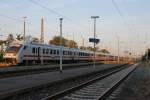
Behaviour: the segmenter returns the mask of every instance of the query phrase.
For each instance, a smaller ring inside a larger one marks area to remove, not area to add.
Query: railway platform
[[[10,96],[14,94],[24,92],[30,89],[35,89],[33,88],[41,87],[47,84],[51,84],[56,82],[60,82],[64,80],[69,79],[80,76],[88,74],[93,72],[105,70],[109,68],[115,67],[120,65],[111,64],[109,65],[97,65],[94,69],[91,65],[91,67],[85,67],[73,69],[63,70],[63,72],[61,73],[58,71],[52,72],[48,72],[44,73],[36,74],[21,76],[14,77],[8,78],[0,79],[0,99]]]
[[[28,66],[17,66],[5,67],[1,67],[0,70],[0,76],[2,74],[13,73],[18,72],[33,71],[43,70],[54,69],[58,69],[59,68],[59,64],[50,64],[52,65],[49,64],[47,65],[34,65],[30,66],[32,65]],[[67,64],[63,64],[64,69],[65,68],[70,67],[71,68],[80,66],[85,67],[83,66],[88,67],[90,67],[87,65],[92,65],[94,64],[90,62],[88,63],[80,63],[76,64],[76,63]],[[98,62],[95,64],[99,65],[102,64]]]

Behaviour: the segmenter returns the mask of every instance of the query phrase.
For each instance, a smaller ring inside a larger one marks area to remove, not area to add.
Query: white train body
[[[32,63],[38,63],[42,62],[46,63],[59,61],[60,57],[60,46],[51,45],[35,43],[30,42],[31,40],[29,39],[25,42],[15,41],[10,44],[7,48],[4,57],[5,60],[9,62],[19,64],[27,62]],[[62,47],[62,55],[63,59],[61,59],[65,62],[69,62],[84,61],[93,61],[93,52],[89,51],[88,51],[77,49],[72,48]],[[105,55],[101,53],[96,53],[95,59],[99,61],[103,61],[106,60],[106,56],[109,61],[109,59],[112,60],[113,58],[113,56],[109,55]]]
[[[24,63],[25,61],[34,62],[45,61],[43,62],[54,61],[59,61],[60,57],[60,46],[51,45],[43,44],[34,43],[30,42],[31,43],[16,42],[14,42],[10,44],[6,50],[4,57],[4,59],[7,59],[7,61],[11,61],[18,64],[20,63]],[[92,52],[80,50],[81,49],[75,49],[64,47],[63,47],[62,51],[63,61],[89,61],[91,60]]]

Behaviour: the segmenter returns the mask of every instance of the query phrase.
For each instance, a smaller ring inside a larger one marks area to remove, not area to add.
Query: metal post
[[[148,60],[148,47],[146,45],[146,52],[147,50],[146,57],[147,62]]]
[[[91,16],[92,19],[94,19],[94,39],[96,39],[96,18],[99,18],[99,16]],[[95,51],[96,48],[95,47],[96,45],[94,41],[94,52],[93,65],[94,69],[95,67],[95,55],[96,49]]]
[[[41,43],[44,43],[44,20],[45,19],[41,18],[41,41],[40,39]]]
[[[117,35],[118,45],[118,56],[117,61],[119,65],[120,61],[120,47],[119,49],[120,46],[119,41],[120,43],[119,38]]]
[[[75,43],[73,42],[73,48],[75,48]],[[74,42],[74,32],[73,34],[73,40]]]
[[[24,21],[24,29],[23,33],[24,31],[23,36],[23,41],[25,41],[26,29],[26,21],[25,21],[27,17],[23,17]]]
[[[45,19],[41,18],[41,36],[40,40],[41,44],[44,44],[44,20]],[[41,65],[44,65],[43,56],[43,48],[41,48]]]
[[[96,18],[94,18],[94,40],[96,36],[96,32],[95,34],[96,30]],[[96,52],[95,47],[95,41],[94,43],[94,66],[93,66],[95,69],[95,50]]]
[[[63,18],[58,19],[60,20],[60,49],[59,53],[60,57],[60,71],[62,74],[62,22]]]

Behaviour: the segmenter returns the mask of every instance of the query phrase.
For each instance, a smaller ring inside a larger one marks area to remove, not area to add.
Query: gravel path
[[[137,69],[128,77],[126,81],[122,84],[121,85],[117,90],[112,93],[112,95],[106,100],[150,100],[150,64],[145,63],[141,63]]]

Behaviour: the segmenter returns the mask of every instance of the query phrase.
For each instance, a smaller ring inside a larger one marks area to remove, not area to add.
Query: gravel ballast
[[[110,97],[106,100],[150,100],[150,64],[144,62],[140,64],[139,65],[135,71],[124,81],[125,82],[121,84],[118,89],[113,92],[111,96],[108,96]]]

